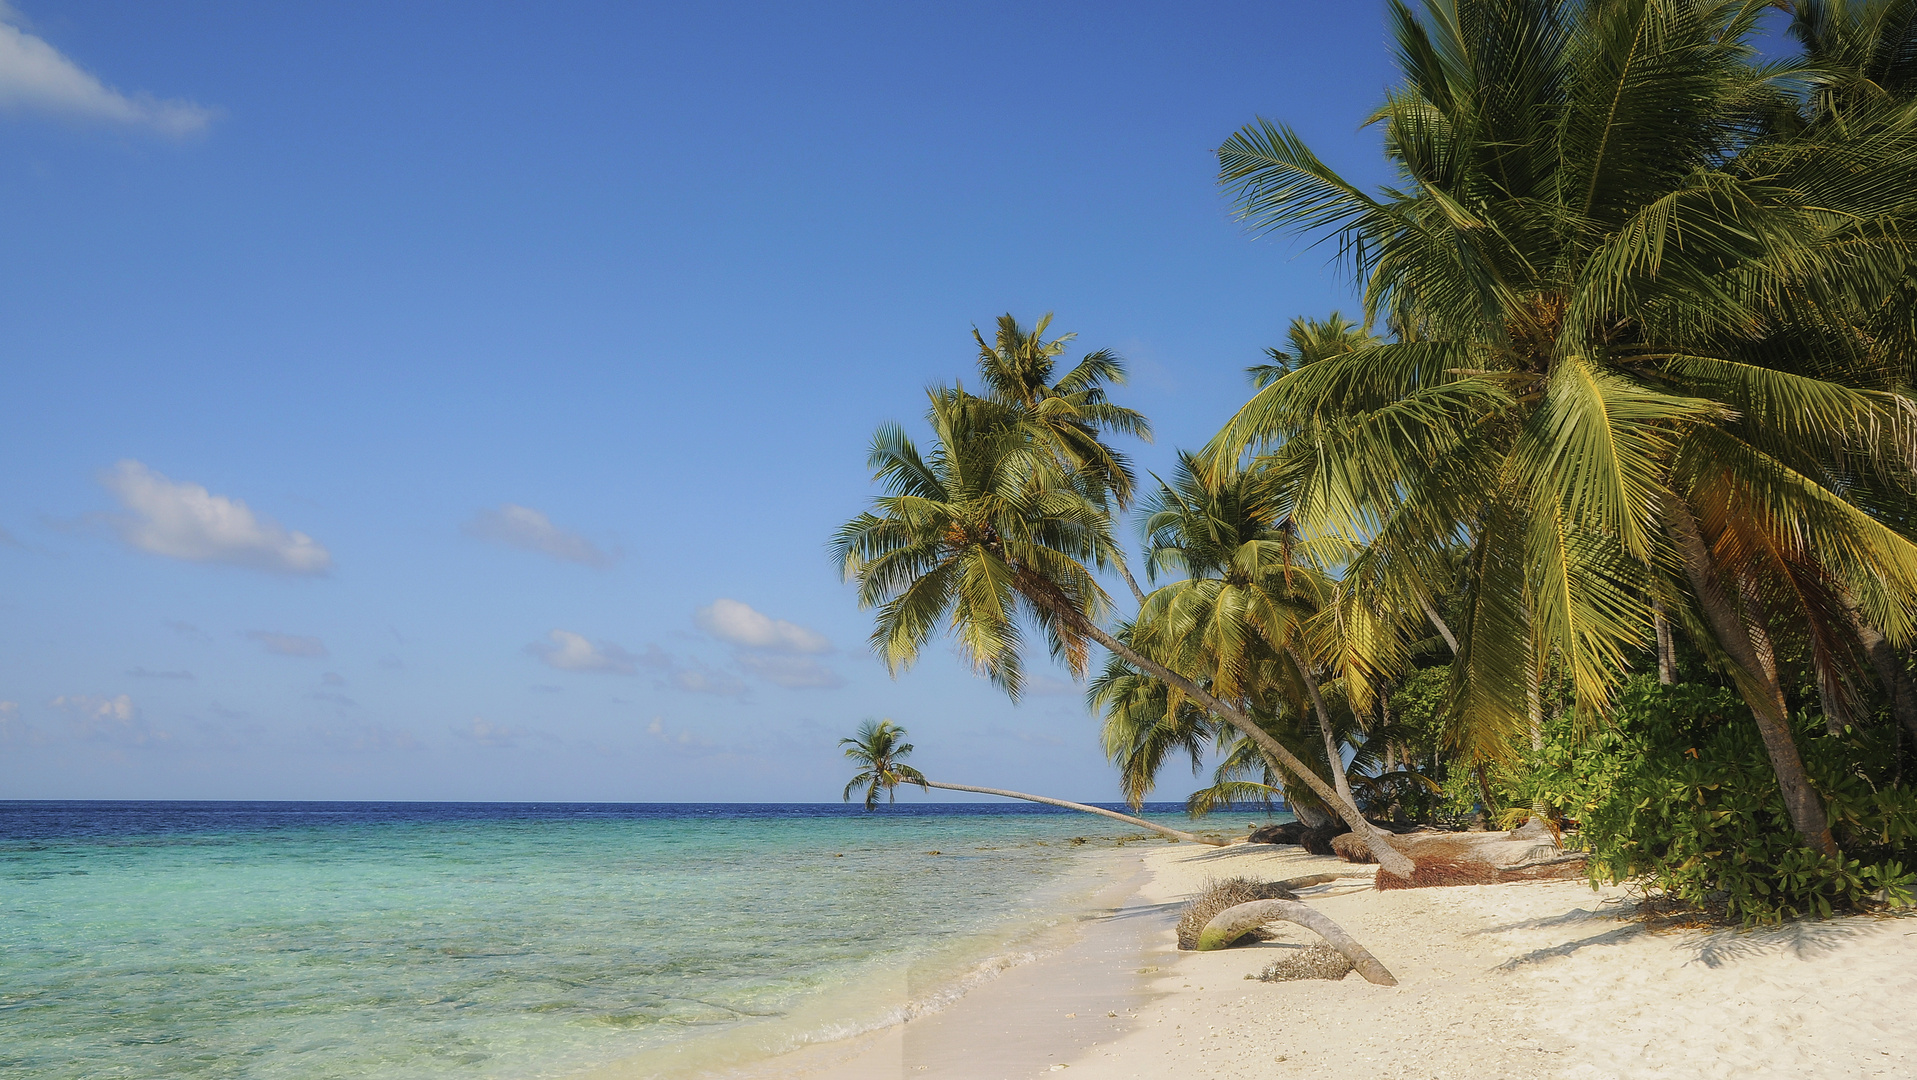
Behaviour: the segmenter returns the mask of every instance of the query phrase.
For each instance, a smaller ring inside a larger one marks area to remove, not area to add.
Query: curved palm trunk
[[[1223,948],[1264,923],[1278,919],[1293,922],[1312,930],[1351,962],[1356,970],[1368,981],[1376,985],[1395,986],[1398,981],[1381,962],[1332,920],[1301,902],[1278,899],[1247,902],[1219,912],[1203,928],[1196,947],[1197,951],[1211,951]]]
[[[1215,846],[1225,846],[1225,842],[1200,836],[1157,824],[1141,818],[1090,805],[1006,790],[925,780],[923,786],[935,788],[985,794],[1051,805],[1110,818],[1153,831],[1173,840]]]
[[[1068,621],[1081,632],[1137,668],[1158,677],[1233,726],[1296,775],[1357,832],[1367,840],[1382,869],[1394,875],[1408,878],[1415,868],[1414,862],[1394,845],[1391,835],[1375,826],[1299,758],[1256,723],[1252,717],[1213,696],[1191,680],[1174,673],[1113,637],[1071,606],[1042,595],[1031,597]]]
[[[1784,697],[1770,659],[1753,639],[1753,627],[1747,625],[1722,588],[1710,552],[1704,543],[1689,508],[1675,497],[1662,499],[1667,526],[1680,551],[1686,573],[1707,622],[1722,649],[1738,669],[1733,680],[1750,707],[1777,778],[1793,826],[1806,846],[1830,855],[1838,852],[1819,794],[1812,788],[1790,729]],[[1766,634],[1761,642],[1767,654],[1769,642]]]

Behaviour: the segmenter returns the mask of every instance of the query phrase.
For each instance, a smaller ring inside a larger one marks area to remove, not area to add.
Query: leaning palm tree
[[[973,336],[979,350],[977,364],[985,397],[1015,409],[1036,439],[1053,450],[1093,500],[1119,513],[1129,508],[1137,482],[1127,458],[1104,441],[1107,432],[1151,440],[1150,423],[1140,412],[1111,403],[1105,387],[1126,382],[1125,361],[1110,349],[1091,351],[1067,372],[1054,378],[1058,360],[1076,334],[1066,334],[1048,341],[1043,338],[1054,316],[1047,312],[1028,332],[1008,313],[998,318],[994,341],[989,345],[975,326]],[[1140,604],[1145,599],[1122,556],[1113,561]]]
[[[1766,611],[1791,601],[1829,642],[1846,635],[1835,598],[1846,598],[1894,643],[1917,638],[1917,548],[1869,502],[1870,491],[1909,489],[1917,436],[1907,363],[1886,363],[1874,342],[1837,332],[1895,307],[1910,271],[1909,238],[1917,233],[1917,123],[1882,121],[1861,139],[1821,124],[1780,130],[1773,119],[1798,107],[1781,82],[1789,69],[1752,64],[1747,41],[1765,5],[1714,0],[1428,0],[1421,15],[1395,0],[1391,9],[1403,81],[1374,116],[1402,183],[1371,194],[1342,178],[1283,126],[1263,120],[1236,133],[1219,152],[1222,180],[1253,227],[1329,235],[1364,288],[1367,319],[1385,318],[1398,340],[1300,366],[1273,379],[1230,421],[1211,449],[1215,469],[1260,451],[1296,491],[1294,516],[1306,528],[1366,544],[1395,528],[1397,553],[1468,542],[1467,607],[1458,635],[1458,708],[1477,728],[1521,738],[1540,649],[1560,658],[1582,711],[1601,715],[1658,603],[1677,604],[1680,621],[1726,665],[1751,709],[1802,842],[1828,853],[1836,846],[1791,734]]]
[[[878,609],[871,645],[894,673],[912,664],[930,639],[948,627],[960,650],[979,671],[1016,699],[1024,679],[1020,649],[1025,624],[1038,626],[1054,656],[1078,677],[1084,674],[1093,642],[1167,684],[1241,731],[1287,765],[1371,843],[1384,869],[1407,877],[1414,867],[1347,799],[1313,774],[1249,715],[1103,629],[1108,603],[1091,567],[1108,567],[1114,558],[1109,516],[1078,486],[1048,447],[1037,443],[1014,409],[952,389],[930,392],[928,416],[935,442],[924,455],[896,424],[876,433],[869,461],[886,493],[838,531],[832,549],[844,576],[857,583],[860,606]]]
[[[865,787],[864,807],[868,812],[877,809],[879,791],[885,791],[889,801],[895,801],[895,789],[900,783],[914,784],[923,789],[933,788],[991,795],[1038,803],[1106,817],[1148,830],[1176,841],[1223,846],[1223,841],[1186,832],[1101,807],[1013,791],[930,780],[916,769],[902,763],[915,747],[902,741],[906,730],[889,720],[867,720],[853,737],[839,740],[846,756],[859,766],[859,770],[845,788],[843,798],[848,802],[857,788]]]

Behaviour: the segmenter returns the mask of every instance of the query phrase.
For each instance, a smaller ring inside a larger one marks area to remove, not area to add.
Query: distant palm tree
[[[866,788],[864,806],[867,811],[876,810],[880,790],[884,790],[892,802],[899,783],[916,784],[923,789],[932,788],[985,794],[1039,803],[1106,817],[1149,830],[1174,840],[1222,847],[1222,841],[1197,835],[1096,806],[1013,791],[928,780],[919,771],[901,761],[915,749],[911,744],[902,742],[906,730],[889,720],[867,720],[858,730],[855,737],[839,740],[846,756],[861,767],[844,790],[843,797],[846,802],[861,785]]]
[[[880,792],[885,792],[888,802],[895,802],[897,785],[901,783],[917,784],[924,789],[928,783],[920,772],[901,761],[915,749],[911,744],[902,742],[905,730],[889,720],[868,720],[860,726],[854,737],[839,740],[845,756],[862,768],[844,788],[843,801],[849,801],[854,791],[861,786],[865,786],[864,807],[868,812],[876,809]]]

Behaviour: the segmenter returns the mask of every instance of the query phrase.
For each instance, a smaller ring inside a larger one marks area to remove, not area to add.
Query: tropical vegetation
[[[897,424],[879,429],[869,459],[883,493],[834,538],[838,566],[877,615],[872,646],[896,672],[945,632],[980,672],[1017,698],[1029,630],[1076,676],[1106,652],[1088,693],[1127,796],[1140,803],[1175,757],[1218,766],[1191,809],[1270,799],[1363,833],[1390,874],[1412,865],[1372,819],[1549,816],[1574,825],[1596,876],[1644,879],[1673,897],[1757,919],[1909,898],[1913,841],[1905,767],[1917,732],[1917,400],[1917,0],[1428,0],[1418,10],[1393,0],[1389,10],[1401,80],[1370,117],[1396,181],[1372,191],[1344,178],[1282,123],[1257,119],[1219,148],[1220,181],[1247,226],[1324,242],[1355,286],[1360,316],[1295,319],[1286,343],[1249,370],[1251,394],[1215,434],[1145,486],[1110,439],[1150,434],[1145,418],[1108,400],[1126,374],[1120,357],[1096,351],[1054,379],[1066,342],[1002,317],[992,344],[978,333],[978,392],[957,382],[927,392],[925,450]],[[1147,593],[1132,574],[1120,536],[1130,524],[1142,538]],[[1121,612],[1100,584],[1107,571],[1126,581],[1137,607]]]

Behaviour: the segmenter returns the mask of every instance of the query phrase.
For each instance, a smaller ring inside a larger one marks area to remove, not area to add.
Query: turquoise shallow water
[[[894,1020],[902,1006],[1029,942],[1060,915],[1089,851],[1137,832],[1101,818],[997,806],[907,807],[871,815],[818,806],[529,806],[398,804],[0,804],[0,1076],[46,1078],[550,1077],[636,1056],[671,1075],[674,1051],[698,1044],[700,1063],[733,1062]]]

